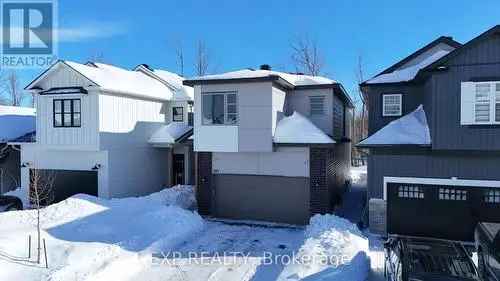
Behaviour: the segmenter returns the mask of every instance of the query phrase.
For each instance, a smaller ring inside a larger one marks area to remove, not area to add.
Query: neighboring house
[[[369,115],[369,137],[360,142],[359,146],[369,148],[370,152],[368,166],[368,192],[371,228],[376,231],[460,240],[472,240],[475,225],[479,221],[500,221],[500,26],[496,26],[463,45],[447,37],[439,38],[362,84],[362,91],[368,95]]]
[[[20,144],[33,141],[35,132],[35,109],[26,107],[4,106],[0,106],[0,194],[16,189],[20,186],[20,176],[21,172],[20,163]]]
[[[196,109],[194,117],[194,149],[197,153],[197,196],[199,213],[206,215],[234,219],[260,220],[298,224],[306,224],[312,214],[332,212],[348,179],[350,164],[351,145],[350,141],[353,104],[341,84],[327,78],[284,73],[267,70],[245,70],[198,77],[183,82],[194,87]]]
[[[21,183],[26,192],[30,184],[30,170],[37,169],[52,172],[56,174],[55,193],[55,200],[58,201],[77,193],[85,193],[105,198],[144,195],[174,184],[191,183],[192,178],[190,170],[192,155],[188,138],[192,132],[192,127],[188,125],[189,113],[192,107],[192,89],[182,85],[182,77],[168,72],[152,69],[146,65],[141,65],[132,70],[127,70],[114,66],[98,63],[81,64],[69,61],[58,61],[28,85],[26,89],[34,93],[37,111],[37,126],[36,143],[23,145],[21,157],[22,171]]]

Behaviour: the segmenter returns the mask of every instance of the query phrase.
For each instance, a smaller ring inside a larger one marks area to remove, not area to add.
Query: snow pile
[[[368,241],[354,224],[345,219],[332,215],[326,215],[316,215],[310,219],[310,223],[305,232],[306,239],[298,253],[298,257],[308,257],[312,262],[300,264],[293,264],[285,268],[281,275],[283,280],[291,276],[296,280],[302,280],[317,281],[321,280],[352,281],[364,281],[368,275],[370,265],[367,257],[368,249]]]
[[[418,64],[396,70],[390,73],[382,74],[371,79],[365,82],[367,84],[386,83],[390,83],[405,82],[413,80],[416,76],[420,70],[424,68],[438,60],[448,54],[451,51],[445,50],[439,50],[434,53],[420,62]]]
[[[28,108],[8,106],[0,106],[0,143],[4,143],[10,141],[15,141],[16,139],[33,132],[36,130],[36,123],[35,108]]]
[[[350,176],[352,184],[356,184],[358,185],[362,184],[366,184],[367,178],[367,166],[360,166],[358,167],[351,167],[350,174]]]
[[[333,140],[320,129],[315,126],[311,121],[299,113],[295,112],[290,116],[286,117],[279,121],[276,127],[274,137],[274,143],[311,143],[320,144],[335,143],[335,141]]]
[[[189,210],[194,210],[196,207],[196,200],[194,186],[188,185],[177,185],[172,187],[163,189],[163,190],[144,197],[143,198],[150,200],[169,206],[177,206],[184,209]]]
[[[421,145],[430,145],[431,143],[430,131],[428,126],[425,112],[421,104],[416,110],[400,118],[389,123],[389,124],[382,128],[371,136],[360,142],[358,145],[362,146],[377,145],[396,145],[400,144]]]
[[[10,196],[14,196],[19,198],[20,199],[21,199],[23,206],[23,208],[28,208],[30,204],[29,203],[28,198],[26,198],[26,196],[27,192],[20,187],[19,187],[14,190],[5,193],[2,195]]]
[[[219,74],[200,76],[189,79],[191,80],[198,81],[209,80],[232,79],[242,79],[274,77],[278,77],[282,79],[295,86],[312,85],[337,84],[337,82],[328,78],[319,76],[314,76],[294,74],[275,71],[265,70],[258,70],[245,69],[241,70],[235,71]]]
[[[157,130],[153,133],[148,142],[154,145],[170,144],[174,144],[179,138],[190,131],[193,127],[188,125],[183,122],[173,122],[169,124],[162,126]]]
[[[100,63],[94,63],[90,65],[86,65],[70,61],[64,61],[62,62],[74,69],[105,90],[117,92],[136,96],[152,98],[162,100],[171,100],[173,96],[172,90],[163,83],[139,71],[131,71],[114,66]]]

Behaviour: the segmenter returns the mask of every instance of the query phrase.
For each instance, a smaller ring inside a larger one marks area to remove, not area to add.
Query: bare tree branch
[[[316,76],[320,75],[325,65],[324,57],[323,56],[316,40],[312,40],[306,36],[298,37],[290,44],[292,51],[291,58],[294,64],[295,69],[299,72],[311,75]]]
[[[0,77],[2,91],[0,101],[1,104],[13,106],[20,106],[31,96],[20,87],[20,82],[16,71],[13,70],[7,73],[3,73]]]
[[[207,74],[209,66],[210,66],[210,57],[209,52],[204,41],[200,39],[197,43],[196,47],[195,62],[195,72],[197,76],[202,76]]]
[[[102,51],[94,50],[94,52],[93,50],[88,58],[88,61],[93,62],[104,63],[105,61],[105,57],[103,52]]]
[[[179,69],[181,77],[182,76],[184,76],[184,67],[185,63],[184,50],[183,46],[182,41],[178,40],[174,47],[174,48],[176,59],[176,63]]]

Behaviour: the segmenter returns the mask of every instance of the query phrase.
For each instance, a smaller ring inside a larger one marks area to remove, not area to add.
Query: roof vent
[[[271,66],[268,64],[264,64],[260,65],[260,70],[269,70],[269,71],[271,70]]]

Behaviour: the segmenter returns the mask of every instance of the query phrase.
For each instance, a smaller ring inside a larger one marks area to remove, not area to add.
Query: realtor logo
[[[51,0],[39,1],[35,0],[29,1],[10,1],[4,0],[1,5],[2,25],[2,58],[1,65],[4,67],[45,67],[52,64],[55,60],[56,14],[56,2]]]

